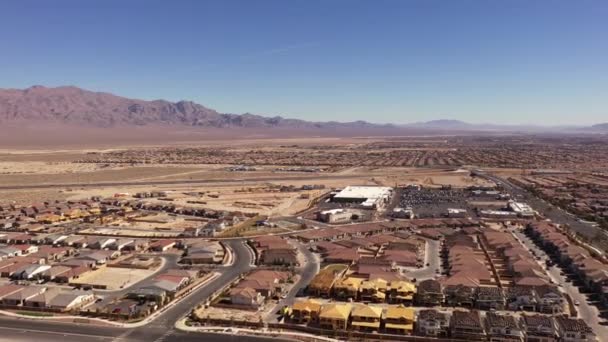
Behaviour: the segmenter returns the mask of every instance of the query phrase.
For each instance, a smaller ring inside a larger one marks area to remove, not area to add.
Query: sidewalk
[[[205,327],[192,327],[186,326],[184,318],[175,323],[175,328],[182,331],[192,332],[209,333],[226,334],[233,335],[260,336],[277,337],[281,338],[305,341],[326,342],[338,342],[339,340],[327,337],[309,334],[294,332],[283,330],[269,330],[265,328],[260,330],[255,330],[244,328],[212,327],[211,326]]]
[[[48,316],[37,316],[23,315],[8,311],[0,310],[0,315],[18,318],[20,319],[37,320],[53,321],[65,323],[77,323],[88,324],[92,322],[101,323],[117,327],[130,329],[144,326],[155,320],[156,318],[181,301],[186,299],[189,296],[187,295],[177,300],[175,300],[154,313],[138,322],[130,323],[124,323],[116,322],[100,318],[81,316],[66,315]],[[214,280],[221,275],[219,273],[215,272],[191,289],[192,292]]]
[[[233,265],[234,265],[235,260],[232,249],[226,244],[222,244],[226,253],[225,260],[224,264],[220,265],[220,267],[229,267]]]

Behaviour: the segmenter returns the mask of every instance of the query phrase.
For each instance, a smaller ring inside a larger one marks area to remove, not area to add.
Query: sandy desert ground
[[[45,150],[19,149],[5,149],[0,152],[0,204],[16,203],[25,205],[46,200],[65,199],[74,200],[100,196],[108,197],[118,192],[132,193],[155,190],[172,191],[175,202],[184,204],[188,201],[203,201],[205,207],[216,210],[254,212],[263,215],[290,215],[305,209],[314,198],[333,188],[339,188],[349,185],[382,185],[391,186],[414,183],[437,187],[449,184],[455,186],[486,185],[484,181],[469,177],[468,171],[449,168],[374,167],[370,166],[352,167],[333,167],[319,172],[276,172],[282,165],[258,165],[255,171],[228,171],[229,164],[173,164],[77,163],[92,152],[105,152],[142,147],[137,144],[131,147],[123,145],[112,148],[49,149]],[[373,138],[311,138],[307,139],[277,139],[239,140],[229,143],[214,140],[211,145],[235,150],[257,148],[271,151],[275,149],[299,151],[302,155],[302,167],[306,167],[307,146],[318,148],[325,146],[349,148],[356,144],[374,142]],[[326,190],[308,194],[308,198],[303,198],[302,192],[278,192],[272,187],[289,186],[300,187],[306,185],[322,185]],[[190,198],[182,193],[208,193],[198,198]],[[222,194],[217,197],[207,196],[210,193]]]

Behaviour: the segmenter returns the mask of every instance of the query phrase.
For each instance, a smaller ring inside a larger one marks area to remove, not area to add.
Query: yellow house
[[[357,299],[358,294],[361,284],[364,280],[362,278],[346,277],[335,284],[333,288],[334,294],[338,299],[350,299],[348,298]]]
[[[321,307],[321,302],[313,299],[309,299],[305,300],[297,301],[292,305],[292,313],[291,320],[299,324],[307,324],[318,320]]]
[[[416,292],[416,287],[414,283],[407,281],[401,280],[391,282],[389,289],[389,302],[397,304],[412,304],[414,296]]]
[[[72,209],[71,209],[66,212],[65,215],[68,219],[76,219],[81,217],[84,216],[82,211],[80,209],[76,208]]]
[[[378,278],[376,279],[363,281],[360,286],[360,299],[363,301],[379,303],[385,301],[388,284],[386,280]]]
[[[88,212],[93,215],[97,215],[101,214],[101,209],[98,207],[93,207],[88,209]]]
[[[310,283],[308,287],[308,292],[318,297],[330,297],[332,288],[338,280],[341,273],[345,269],[336,269],[336,267],[330,267],[328,266],[317,273]]]
[[[398,334],[411,334],[413,330],[414,318],[414,308],[405,307],[402,305],[397,306],[389,306],[386,311],[384,320],[385,324],[385,330],[387,333]]]
[[[52,214],[48,213],[50,214],[44,214],[36,216],[36,219],[40,222],[48,224],[55,223],[64,220],[64,217],[60,215]]]
[[[319,323],[320,327],[324,329],[337,330],[346,330],[348,323],[352,307],[352,304],[340,304],[332,303],[322,305],[319,316]]]
[[[380,328],[383,310],[382,307],[362,304],[359,304],[354,306],[353,310],[351,312],[352,323],[351,324],[353,330],[368,332],[378,332]]]

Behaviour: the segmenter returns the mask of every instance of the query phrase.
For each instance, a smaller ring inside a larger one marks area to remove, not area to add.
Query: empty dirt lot
[[[100,267],[99,269],[85,274],[71,282],[74,284],[89,285],[94,287],[98,286],[110,290],[117,290],[125,288],[150,276],[156,271],[154,270],[148,270],[124,268],[112,267]]]

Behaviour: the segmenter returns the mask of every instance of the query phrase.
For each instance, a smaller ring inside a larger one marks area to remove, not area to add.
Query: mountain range
[[[435,120],[402,125],[382,124],[375,124],[363,121],[345,122],[314,122],[296,119],[290,119],[279,116],[269,117],[247,113],[243,114],[232,114],[222,113],[190,101],[171,102],[164,100],[147,101],[122,97],[108,93],[88,91],[74,86],[49,87],[33,86],[26,89],[0,89],[0,126],[11,124],[57,124],[76,125],[96,128],[146,126],[152,125],[184,127],[266,129],[278,128],[312,130],[347,130],[362,132],[369,129],[376,132],[383,130],[392,134],[401,130],[435,131],[440,132],[451,131],[551,132],[608,132],[608,122],[587,127],[579,126],[557,126],[553,127],[522,125],[473,124],[457,120]]]
[[[51,88],[40,86],[34,86],[23,90],[17,89],[0,89],[0,123],[39,122],[82,125],[95,127],[139,126],[152,124],[220,128],[236,127],[243,128],[319,128],[348,127],[361,128],[379,126],[360,121],[345,123],[331,122],[312,122],[295,119],[287,119],[279,116],[267,117],[248,113],[242,114],[225,114],[190,101],[171,102],[163,100],[148,101],[126,98],[103,92],[94,92],[71,86]]]

